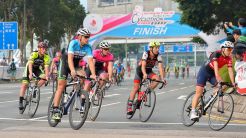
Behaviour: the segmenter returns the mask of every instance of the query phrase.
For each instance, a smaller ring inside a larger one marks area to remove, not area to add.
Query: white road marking
[[[187,95],[182,95],[177,98],[177,99],[184,100],[186,100]]]
[[[144,122],[146,123],[140,122],[114,122],[98,121],[86,121],[86,123],[91,123],[96,124],[94,123],[101,124],[139,124],[154,125],[182,125],[182,123],[164,123],[148,122]],[[11,118],[0,118],[0,120],[16,121],[26,121],[41,122],[47,122],[46,118],[45,120],[41,120],[27,119]],[[246,127],[246,124],[227,124],[227,126],[242,126]],[[197,123],[194,125],[201,126],[208,126],[208,123]],[[62,120],[62,122],[66,122],[65,123],[69,122],[69,120]]]
[[[186,83],[179,83],[179,85],[184,85]]]
[[[113,94],[104,96],[105,97],[111,97],[121,95],[119,94]]]
[[[14,92],[5,92],[2,91],[1,90],[0,95],[3,94],[16,93]]]
[[[0,104],[5,103],[16,102],[20,100],[13,100],[11,101],[6,101],[0,102]]]
[[[112,103],[104,105],[101,106],[104,107],[105,107],[113,105],[120,104],[122,102],[115,102],[117,103]]]
[[[121,88],[113,89],[114,90],[125,90],[130,88],[126,88],[125,87]]]

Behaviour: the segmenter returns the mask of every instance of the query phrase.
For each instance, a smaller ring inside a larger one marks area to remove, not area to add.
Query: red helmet
[[[41,42],[39,42],[38,47],[39,48],[48,48],[48,47],[47,43]]]

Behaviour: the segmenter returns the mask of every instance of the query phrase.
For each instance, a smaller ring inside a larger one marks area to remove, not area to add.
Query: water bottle
[[[67,103],[68,99],[68,94],[66,92],[64,95],[64,103]]]

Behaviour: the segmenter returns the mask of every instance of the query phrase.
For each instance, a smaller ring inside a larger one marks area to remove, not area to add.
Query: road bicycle
[[[106,82],[107,84],[107,81],[105,80],[99,79],[99,81],[94,80],[91,79],[92,84],[91,86],[91,90],[89,96],[90,101],[89,118],[93,121],[95,121],[99,114],[102,104],[102,99],[105,93],[105,89],[104,85],[100,90],[99,86],[99,82],[101,80]]]
[[[163,87],[166,83],[162,81],[155,80],[153,79],[147,78],[146,80],[141,82],[139,90],[138,90],[134,100],[133,101],[133,113],[129,115],[128,113],[126,116],[127,119],[131,119],[134,115],[137,109],[139,109],[139,117],[140,121],[145,122],[147,122],[150,118],[154,110],[156,102],[156,95],[155,91],[151,90],[150,87],[151,82],[156,82],[161,83],[161,86],[158,88],[160,89],[164,88]],[[143,86],[147,88],[143,91],[141,91],[141,87]],[[126,107],[126,111],[127,111],[129,98],[128,99]]]
[[[199,117],[198,119],[190,120],[190,115],[192,108],[192,102],[194,95],[195,97],[195,92],[190,93],[185,101],[182,109],[181,118],[182,123],[186,126],[192,126],[195,122],[199,122],[199,120],[202,116],[206,115],[207,109],[208,111],[208,123],[211,129],[214,130],[218,131],[222,129],[228,124],[231,119],[234,109],[234,101],[231,95],[223,92],[224,86],[230,87],[234,87],[230,83],[226,82],[219,82],[218,84],[219,88],[215,93],[211,95],[209,99],[206,100],[205,93],[206,95],[207,90],[205,89],[199,101],[198,105],[196,109],[198,112]]]
[[[76,80],[72,81],[67,84],[65,89],[63,93],[62,94],[62,99],[61,97],[59,108],[61,112],[61,117],[68,114],[69,116],[69,122],[71,127],[75,130],[77,130],[81,128],[85,122],[88,114],[89,108],[89,97],[88,92],[87,92],[82,89],[81,88],[81,83],[80,83],[82,79],[89,79],[85,77],[77,75],[76,78]],[[51,127],[55,127],[61,120],[56,120],[52,119],[53,111],[53,101],[55,93],[53,93],[48,106],[48,122]],[[70,92],[67,88],[72,87],[72,89]],[[81,102],[82,104],[82,99],[84,99],[84,102],[82,106]],[[79,109],[83,109],[82,111]]]
[[[22,114],[23,114],[27,106],[28,106],[28,114],[31,119],[35,114],[38,108],[40,100],[40,87],[39,89],[38,84],[40,80],[44,80],[46,81],[48,80],[35,76],[33,73],[33,80],[35,81],[30,81],[29,85],[28,83],[28,88],[26,90],[23,102],[23,109],[19,111],[21,115]],[[46,83],[45,87],[47,85]]]

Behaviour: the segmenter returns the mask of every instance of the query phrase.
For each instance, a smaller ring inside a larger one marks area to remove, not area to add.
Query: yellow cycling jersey
[[[36,68],[40,67],[40,66],[44,67],[45,66],[49,66],[50,62],[50,56],[47,54],[46,54],[43,56],[42,57],[40,56],[39,55],[37,51],[36,51],[34,52],[33,52],[29,58],[28,62],[33,63],[33,67]]]

